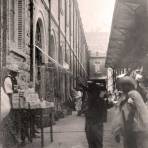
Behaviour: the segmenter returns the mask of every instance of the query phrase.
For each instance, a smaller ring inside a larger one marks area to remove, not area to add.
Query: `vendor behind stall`
[[[9,98],[10,104],[10,109],[11,107],[9,114],[5,117],[4,118],[1,123],[1,132],[3,133],[2,136],[2,144],[4,148],[7,148],[12,147],[19,144],[19,140],[16,135],[17,135],[17,130],[18,123],[16,119],[15,115],[12,109],[13,108],[12,101],[12,97],[14,93],[18,91],[17,88],[17,78],[19,71],[18,66],[14,64],[13,64],[6,67],[7,71],[3,77],[3,82],[2,86],[5,93]]]
[[[8,96],[9,96],[11,105],[12,105],[12,97],[13,93],[17,93],[18,91],[18,87],[17,78],[19,71],[18,66],[14,64],[12,65],[11,65],[7,67],[8,69],[8,73],[4,79],[4,83],[3,86],[4,84],[4,89]]]

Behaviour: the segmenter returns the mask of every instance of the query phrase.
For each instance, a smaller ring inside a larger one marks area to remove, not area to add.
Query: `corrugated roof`
[[[111,32],[110,37],[107,54],[106,66],[109,67],[128,67],[132,66],[136,64],[138,65],[142,62],[141,59],[145,54],[148,46],[147,47],[148,42],[146,40],[148,37],[148,17],[147,8],[148,4],[147,0],[117,0],[116,2],[113,19]]]

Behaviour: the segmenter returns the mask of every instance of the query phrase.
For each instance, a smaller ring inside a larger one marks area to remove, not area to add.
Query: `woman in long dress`
[[[120,121],[122,126],[120,129],[120,132],[122,132],[124,139],[124,147],[127,148],[148,148],[148,110],[146,104],[145,104],[141,95],[136,89],[136,84],[135,80],[130,77],[126,76],[124,77],[119,79],[118,83],[124,94],[124,99],[121,101],[119,106],[120,110],[121,117],[122,117]],[[120,135],[116,135],[117,138]]]

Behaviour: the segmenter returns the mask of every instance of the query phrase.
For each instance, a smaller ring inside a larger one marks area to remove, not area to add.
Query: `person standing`
[[[77,89],[75,99],[76,103],[75,101],[75,106],[77,113],[78,117],[79,115],[80,117],[81,113],[82,99],[82,93],[79,89],[78,91]]]
[[[13,93],[17,92],[18,91],[17,86],[17,80],[16,78],[18,74],[18,66],[16,65],[11,65],[11,67],[7,67],[5,68],[7,72],[3,75],[3,79],[2,90],[4,91],[5,95],[7,95],[9,99],[10,108],[10,112],[5,116],[1,122],[0,127],[1,127],[1,131],[2,143],[3,148],[9,148],[17,145],[18,143],[19,145],[19,141],[16,135],[17,134],[16,130],[17,128],[16,126],[18,125],[16,121],[15,123],[15,115],[12,109],[13,109],[12,99],[13,97]],[[1,97],[3,97],[2,95],[2,91],[1,93]]]
[[[92,84],[89,84],[87,91],[88,97],[87,106],[88,106],[87,108],[85,118],[86,116],[86,122],[85,127],[86,135],[89,147],[90,148],[103,148],[103,124],[106,120],[107,112],[107,108],[108,108],[112,107],[111,103],[110,105],[107,99],[105,99],[106,92],[106,88],[104,87],[102,87],[93,82]]]
[[[121,125],[121,127],[115,132],[117,133],[116,138],[117,142],[120,142],[120,136],[123,135],[124,141],[124,147],[127,148],[147,148],[148,146],[148,110],[146,105],[140,93],[136,90],[137,86],[137,85],[136,81],[132,78],[128,76],[124,76],[126,77],[121,78],[118,80],[118,84],[123,92],[124,96],[124,99],[120,102],[119,107],[121,118],[119,125]],[[113,125],[116,126],[118,125]]]

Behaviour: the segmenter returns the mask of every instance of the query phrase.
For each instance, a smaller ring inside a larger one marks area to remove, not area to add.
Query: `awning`
[[[38,46],[36,45],[33,46],[38,49],[40,51],[41,51],[42,54],[47,57],[49,62],[53,63],[58,69],[63,70],[67,72],[68,70],[68,73],[72,74],[71,73],[70,71],[69,73],[69,65],[68,64],[64,62],[64,64],[63,65],[58,63],[57,61],[50,56]],[[86,74],[87,74],[87,72],[83,65],[83,64],[78,61],[81,67]]]
[[[148,47],[148,15],[147,8],[148,4],[147,0],[116,0],[116,2],[113,19],[112,26],[109,43],[108,48],[106,63],[106,67],[113,67],[111,68],[118,67],[132,67],[136,65],[140,65],[143,61],[142,62],[142,57],[146,55]]]

